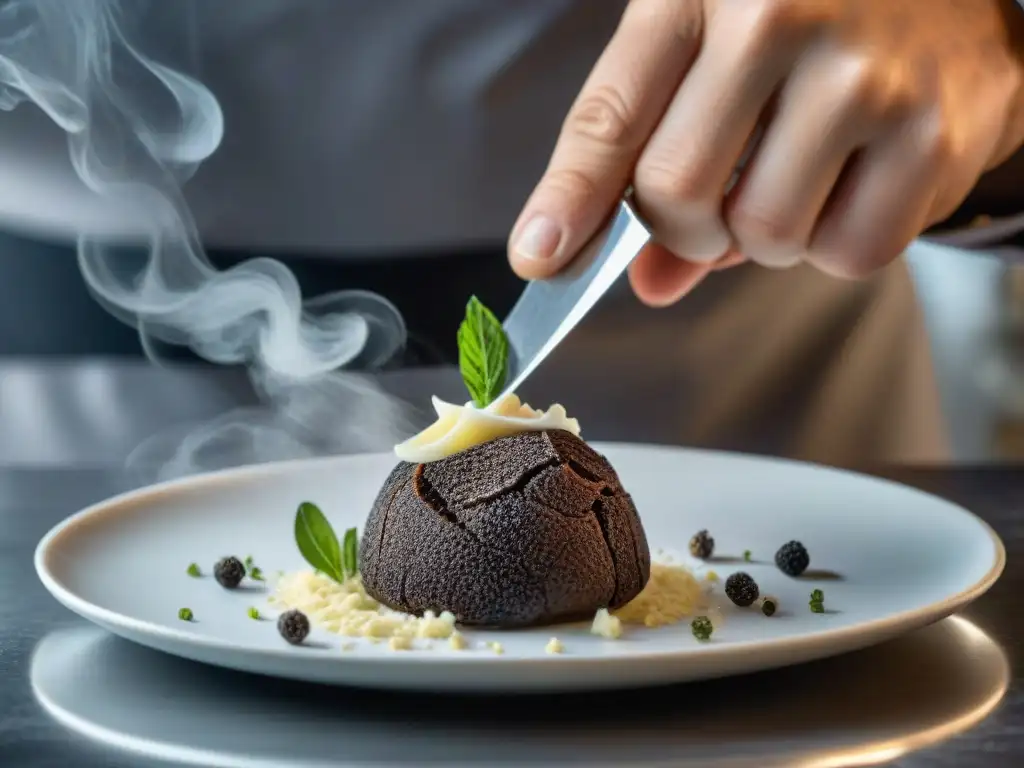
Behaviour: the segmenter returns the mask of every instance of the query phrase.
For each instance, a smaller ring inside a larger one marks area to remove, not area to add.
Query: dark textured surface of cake
[[[410,613],[450,610],[460,623],[504,627],[525,626],[591,617],[599,607],[617,608],[635,597],[646,585],[650,571],[650,553],[636,508],[608,461],[579,438],[564,430],[524,433],[488,442],[427,465],[402,462],[391,472],[372,509],[362,535],[359,563],[366,592],[387,606]]]

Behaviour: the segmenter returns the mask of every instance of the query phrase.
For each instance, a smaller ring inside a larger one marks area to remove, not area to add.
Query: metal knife
[[[530,282],[502,325],[509,340],[509,362],[505,388],[502,397],[517,390],[526,379],[581,320],[622,274],[651,238],[650,230],[639,217],[628,195],[621,200],[609,224],[590,241],[565,271],[550,279]]]

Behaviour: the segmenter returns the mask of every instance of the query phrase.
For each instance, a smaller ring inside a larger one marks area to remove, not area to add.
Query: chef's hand
[[[653,306],[674,303],[710,270],[748,259],[768,267],[787,267],[805,261],[836,277],[860,278],[894,260],[919,233],[955,211],[984,171],[1000,164],[1024,141],[1024,13],[1014,0],[631,0],[617,30],[570,111],[547,170],[512,231],[509,253],[514,270],[525,279],[555,274],[597,230],[630,182],[657,241],[634,262],[629,276],[637,296]],[[737,184],[729,190],[729,179],[761,120],[766,130]]]

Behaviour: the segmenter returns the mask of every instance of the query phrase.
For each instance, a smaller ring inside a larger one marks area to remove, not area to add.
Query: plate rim
[[[886,638],[902,627],[917,628],[952,614],[990,590],[1006,568],[1006,548],[998,533],[982,518],[957,502],[906,484],[857,471],[807,461],[749,453],[627,441],[595,441],[590,445],[596,450],[632,450],[664,452],[774,464],[801,469],[813,469],[885,486],[928,498],[951,507],[977,524],[990,540],[995,551],[990,569],[973,584],[939,601],[890,615],[842,627],[824,629],[794,636],[686,647],[670,650],[640,651],[613,657],[619,665],[669,663],[686,656],[712,660],[756,650],[768,655],[789,652],[809,658],[821,655],[807,653],[822,644],[847,648],[859,637]],[[337,653],[335,649],[311,649],[298,655],[292,647],[270,648],[243,647],[215,636],[203,636],[132,617],[97,605],[79,596],[48,571],[48,550],[77,526],[96,515],[123,514],[149,497],[185,489],[206,488],[223,483],[244,483],[249,477],[271,473],[285,474],[298,468],[343,462],[397,460],[389,451],[302,458],[233,467],[167,480],[122,492],[91,504],[60,521],[44,534],[35,548],[33,561],[36,572],[45,589],[59,602],[74,613],[115,633],[114,627],[136,635],[151,636],[211,651],[239,654],[248,659],[289,660],[301,664],[330,662],[342,666],[367,663],[367,657]],[[452,664],[460,667],[477,665],[587,667],[606,663],[603,657],[550,655],[520,658],[510,656],[466,654],[452,658],[423,654],[394,654],[372,658],[373,663],[403,667]]]

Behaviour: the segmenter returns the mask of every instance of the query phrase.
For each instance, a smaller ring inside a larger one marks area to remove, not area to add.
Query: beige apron
[[[865,283],[834,281],[807,267],[775,272],[750,265],[715,275],[680,304],[665,310],[644,309],[624,289],[607,298],[543,368],[527,394],[570,399],[583,424],[605,423],[612,408],[617,426],[608,437],[767,453],[843,466],[862,466],[884,462],[935,462],[948,458],[948,448],[923,320],[905,264],[901,261]]]

